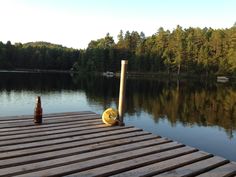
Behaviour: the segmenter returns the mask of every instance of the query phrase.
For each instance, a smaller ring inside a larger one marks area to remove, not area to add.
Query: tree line
[[[191,27],[184,29],[179,25],[172,31],[159,28],[156,33],[150,36],[146,37],[143,32],[139,33],[136,31],[120,31],[117,37],[117,43],[109,33],[104,37],[100,39],[91,41],[85,50],[80,50],[62,47],[63,46],[42,42],[22,44],[18,43],[13,46],[9,41],[5,45],[0,41],[0,69],[29,68],[66,70],[71,69],[83,72],[100,72],[109,71],[118,72],[120,69],[120,59],[129,59],[129,71],[143,73],[173,73],[178,75],[182,73],[207,75],[212,74],[236,74],[236,23],[233,27],[225,29],[199,28],[193,28]]]
[[[7,70],[16,69],[29,69],[62,70],[69,70],[78,59],[80,55],[80,51],[73,49],[64,47],[60,45],[53,44],[45,42],[32,42],[24,44],[16,43],[13,46],[9,40],[6,44],[0,42],[0,69],[9,69]]]

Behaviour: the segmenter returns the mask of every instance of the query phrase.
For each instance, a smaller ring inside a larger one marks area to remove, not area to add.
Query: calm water
[[[150,132],[169,138],[214,154],[222,156],[228,159],[236,161],[236,83],[219,84],[213,81],[194,81],[190,80],[176,81],[149,79],[133,79],[129,78],[127,82],[127,101],[125,117],[125,121],[126,125],[134,125]],[[36,95],[41,95],[43,108],[44,113],[90,110],[100,114],[108,107],[117,107],[119,87],[119,79],[87,76],[71,76],[68,74],[46,74],[12,73],[0,73],[0,116],[33,114]]]

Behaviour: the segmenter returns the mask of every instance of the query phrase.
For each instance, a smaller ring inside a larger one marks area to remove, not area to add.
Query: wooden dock
[[[225,159],[196,149],[168,139],[157,136],[137,128],[129,126],[118,127],[120,126],[109,127],[103,124],[101,120],[101,116],[89,111],[87,112],[79,112],[50,114],[44,115],[43,121],[43,125],[34,125],[33,120],[33,116],[5,117],[0,118],[0,176],[36,177],[57,176],[79,176],[77,177],[90,176],[153,176],[190,176],[211,177],[232,176],[236,175],[236,163]]]

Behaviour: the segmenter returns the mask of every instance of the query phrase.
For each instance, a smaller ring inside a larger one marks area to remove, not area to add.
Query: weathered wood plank
[[[0,118],[0,176],[61,176],[65,175],[72,176],[150,176],[194,176],[198,175],[202,177],[215,176],[231,176],[236,175],[236,163],[224,159],[219,157],[215,157],[211,154],[203,152],[191,147],[187,147],[182,144],[163,138],[154,135],[136,128],[130,127],[109,127],[101,123],[101,116],[89,111],[84,112],[62,113],[48,114],[44,115],[44,123],[36,127],[33,122],[33,116],[20,116]]]
[[[236,163],[230,162],[232,163],[229,163],[214,169],[209,171],[197,176],[198,177],[231,177],[236,175]]]
[[[100,115],[93,113],[89,113],[91,114],[78,114],[68,115],[60,116],[62,115],[56,116],[44,117],[43,115],[43,120],[53,120],[58,119],[56,120],[63,119],[68,118],[66,119],[73,118],[77,118],[87,116],[85,117],[92,116],[100,116]],[[34,117],[32,116],[31,118],[25,119],[12,119],[1,121],[0,119],[0,125],[3,124],[16,123],[31,122],[33,121]]]
[[[144,148],[145,152],[144,154],[141,146],[137,143],[139,149],[134,149],[127,145],[119,146],[116,147],[103,149],[94,151],[93,148],[89,154],[86,150],[87,153],[82,153],[83,151],[82,149],[77,149],[78,152],[72,155],[68,153],[65,157],[61,157],[54,159],[49,159],[46,161],[36,161],[33,163],[25,164],[21,165],[21,163],[13,166],[9,168],[0,168],[0,174],[4,175],[9,173],[9,169],[11,171],[11,175],[16,174],[22,173],[22,169],[24,169],[24,173],[28,171],[36,171],[41,169],[57,167],[58,166],[62,166],[66,164],[70,164],[84,161],[101,157],[106,157],[104,156],[112,155],[115,153],[126,153],[129,151],[136,151],[136,155],[145,155],[159,151],[160,151],[160,147],[162,146],[162,150],[166,149],[171,146],[173,147],[174,144],[161,144],[166,140],[162,139],[159,139],[159,144]],[[87,147],[90,148],[92,147]]]
[[[153,154],[149,156],[140,157],[132,159],[130,159],[116,163],[109,164],[105,166],[104,165],[100,167],[94,168],[90,170],[90,169],[86,171],[77,173],[74,173],[67,176],[88,176],[109,176],[111,175],[119,172],[128,170],[142,166],[148,165],[156,162],[156,163],[179,156],[187,154],[194,152],[196,152],[196,149],[188,147],[184,147],[180,148],[162,152],[158,154]],[[139,176],[139,174],[136,174],[136,176]],[[97,171],[102,170],[99,172]]]
[[[93,118],[95,119],[84,120],[80,120],[80,119],[70,122],[72,121],[65,121],[59,122],[56,124],[42,124],[38,126],[36,125],[21,127],[12,127],[4,128],[0,128],[0,132],[13,132],[17,131],[30,130],[35,130],[48,127],[48,128],[53,127],[57,127],[65,125],[69,125],[78,123],[82,122],[80,123],[85,123],[89,121],[100,121],[101,123],[101,118]]]
[[[126,152],[120,153],[116,153],[112,155],[98,158],[80,162],[76,162],[71,164],[66,164],[62,166],[52,168],[48,169],[43,169],[39,171],[34,172],[20,175],[18,175],[18,177],[25,176],[23,177],[34,176],[61,176],[85,170],[114,163],[121,162],[119,163],[124,163],[123,161],[127,162],[127,163],[129,167],[130,163],[134,161],[138,163],[145,164],[147,163],[159,161],[170,158],[174,156],[178,156],[180,154],[192,152],[192,151],[196,149],[187,147],[184,147],[176,149],[173,150],[156,153],[154,153],[150,155],[145,156],[143,149],[134,150]],[[162,151],[165,149],[167,144],[162,144],[164,145],[159,145],[159,150]],[[175,145],[178,147],[178,144]],[[134,160],[132,159],[137,158]]]
[[[43,141],[36,142],[32,142],[20,144],[8,145],[0,147],[0,152],[6,152],[16,150],[26,149],[36,147],[40,147],[52,145],[61,144],[67,142],[72,142],[76,141],[89,140],[100,137],[105,137],[112,136],[120,134],[123,134],[131,132],[142,131],[142,130],[138,128],[128,127],[117,128],[116,130],[115,126],[113,130],[112,128],[112,131],[104,131],[99,133],[83,135],[78,135],[74,134],[73,136],[61,137],[58,139],[51,139],[49,142],[47,139]]]
[[[125,142],[136,142],[137,140],[136,138],[144,140],[152,139],[157,138],[161,138],[157,136],[144,131],[135,131],[133,132],[129,132],[121,134],[110,136],[100,137],[87,140],[83,140],[70,142],[65,141],[67,142],[60,144],[51,145],[40,147],[34,147],[27,149],[18,150],[6,152],[0,154],[0,160],[8,158],[18,157],[28,155],[38,154],[41,153],[53,151],[66,149],[83,146],[88,145],[102,145],[102,144],[107,142],[112,143],[113,146],[123,144],[125,144]],[[172,140],[166,140],[168,142]]]
[[[79,120],[77,119],[83,120],[87,120],[96,118],[100,118],[100,116],[96,115],[86,116],[88,115],[81,115],[79,116],[67,118],[53,119],[47,119],[43,120],[43,124],[56,124],[60,122],[71,122]],[[4,128],[19,127],[31,126],[35,126],[34,121],[33,123],[33,118],[32,121],[16,122],[12,122],[8,123],[10,122],[0,124],[0,128]],[[38,126],[40,126],[39,124]]]
[[[82,126],[75,126],[77,125],[71,126],[67,126],[67,128],[52,130],[47,130],[34,132],[26,134],[17,134],[6,136],[0,136],[0,145],[2,141],[4,141],[3,143],[4,145],[4,142],[17,139],[18,140],[23,139],[21,140],[25,140],[27,138],[31,138],[36,139],[38,137],[48,136],[51,135],[64,134],[70,132],[79,132],[87,130],[97,129],[99,128],[108,127],[107,125],[103,124],[96,123],[95,125],[91,125],[87,124],[86,125],[81,127]]]
[[[0,137],[5,136],[15,135],[24,134],[29,134],[42,131],[50,131],[63,129],[75,127],[92,126],[90,125],[102,124],[102,123],[101,119],[95,119],[93,120],[88,120],[71,122],[62,124],[55,126],[53,126],[53,124],[37,126],[29,129],[22,128],[18,128],[13,131],[3,131],[5,132],[0,131]],[[52,126],[49,126],[50,125]]]
[[[225,164],[229,162],[228,161],[220,157],[215,156],[213,157],[208,159],[202,160],[198,162],[175,169],[162,174],[156,176],[171,177],[178,177],[183,176],[188,177],[195,176],[199,174],[203,173],[207,171]]]
[[[54,117],[61,117],[71,115],[76,115],[91,114],[97,114],[91,111],[81,111],[79,112],[67,112],[57,113],[53,113],[43,114],[44,119],[45,118]],[[19,116],[8,116],[0,117],[0,120],[1,122],[6,121],[13,120],[17,120],[32,119],[33,117],[33,115],[21,115]]]
[[[121,140],[120,147],[117,141],[115,145],[114,142],[101,143],[96,145],[96,144],[81,146],[79,148],[75,147],[76,148],[65,149],[54,151],[42,153],[40,155],[36,154],[13,158],[9,159],[1,160],[1,163],[0,168],[7,166],[12,166],[16,165],[29,163],[53,159],[57,158],[64,157],[64,163],[65,161],[65,157],[83,153],[88,152],[92,153],[91,152],[95,150],[99,150],[104,148],[105,150],[100,151],[96,154],[101,156],[101,153],[105,155],[108,154],[112,154],[117,151],[117,152],[124,151],[133,150],[142,148],[155,145],[161,145],[158,147],[163,148],[172,148],[178,146],[178,147],[181,145],[176,143],[170,142],[164,138],[151,139],[143,140],[144,141],[140,140],[139,141],[140,137],[136,137],[137,141],[127,144],[127,140],[122,140],[124,141],[124,145],[122,145],[122,141]],[[166,143],[168,144],[163,145],[161,144]],[[160,151],[160,149],[157,150]],[[142,152],[145,153],[147,152]]]
[[[73,138],[73,136],[85,135],[90,134],[95,134],[101,132],[112,131],[116,129],[124,129],[128,127],[112,127],[106,126],[104,127],[99,127],[88,130],[80,131],[76,131],[76,130],[69,132],[57,134],[49,135],[46,136],[32,137],[22,139],[18,139],[8,140],[0,141],[0,147],[3,146],[9,145],[22,144],[33,142],[36,142],[46,140],[50,141],[50,140],[63,138],[65,137],[69,137]]]
[[[177,157],[161,162],[148,165],[142,167],[135,164],[139,164],[137,162],[133,162],[134,165],[132,167],[125,167],[128,165],[126,161],[122,166],[119,166],[119,164],[116,164],[111,167],[107,166],[108,169],[108,167],[114,169],[108,171],[108,170],[101,172],[105,175],[112,175],[118,173],[120,174],[114,175],[114,177],[134,176],[152,176],[178,167],[198,161],[204,159],[211,157],[212,155],[201,151],[195,152],[189,154]],[[81,176],[89,176],[89,174],[94,174],[94,176],[95,176],[102,173],[97,171],[99,170],[98,168],[82,173]],[[104,166],[105,170],[106,166]],[[130,171],[125,171],[128,170]]]

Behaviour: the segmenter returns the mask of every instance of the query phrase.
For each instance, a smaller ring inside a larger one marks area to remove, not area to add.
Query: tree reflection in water
[[[168,119],[172,126],[175,126],[178,122],[185,126],[190,126],[194,125],[203,126],[217,126],[224,129],[230,139],[231,139],[236,129],[236,84],[231,83],[223,84],[216,83],[215,81],[184,80],[178,81],[172,81],[168,79],[154,79],[128,78],[126,96],[126,114],[131,115],[135,114],[138,116],[140,112],[145,112],[151,115],[156,123],[161,119]],[[108,78],[92,76],[72,76],[68,74],[49,74],[9,73],[0,73],[0,92],[23,91],[28,91],[35,92],[39,91],[43,93],[49,94],[56,91],[63,92],[63,90],[67,90],[76,92],[83,91],[86,95],[87,100],[89,104],[98,104],[104,108],[110,107],[113,104],[118,105],[119,78]]]
[[[151,115],[156,122],[166,117],[173,127],[177,123],[181,123],[185,126],[197,125],[200,126],[218,126],[224,129],[230,138],[232,137],[233,133],[236,129],[236,85],[232,85],[219,84],[214,81],[190,81],[188,80],[178,81],[147,79],[128,79],[126,97],[126,114],[131,115],[135,114],[137,115],[141,112],[145,112]],[[105,109],[110,106],[111,102],[115,102],[118,107],[118,101],[119,79],[104,78],[98,77],[100,78],[88,79],[77,79],[82,83],[79,84],[86,93],[89,101],[102,104]]]

